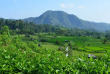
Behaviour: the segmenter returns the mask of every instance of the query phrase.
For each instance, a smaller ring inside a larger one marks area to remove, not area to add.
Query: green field
[[[39,34],[33,35],[28,36],[30,37],[25,37],[25,35],[14,35],[10,36],[6,35],[0,35],[1,40],[0,45],[0,53],[1,51],[0,58],[0,73],[9,73],[14,74],[12,73],[25,74],[27,73],[32,74],[38,73],[45,74],[53,74],[51,73],[58,74],[74,74],[72,73],[82,74],[86,73],[89,74],[93,74],[100,73],[105,74],[105,73],[109,74],[110,72],[110,58],[109,54],[110,46],[109,41],[105,44],[103,44],[103,39],[99,39],[89,36],[91,37],[83,37],[63,36],[59,36],[49,35],[43,32],[39,38]],[[88,54],[92,54],[96,56],[97,58],[98,59],[88,58]],[[67,47],[69,47],[68,51],[69,52],[65,51]],[[69,53],[69,56],[67,57],[66,58],[66,53]],[[67,42],[64,41],[66,40]],[[40,47],[39,45],[40,43]]]
[[[71,43],[72,44],[72,48],[69,49],[72,49],[73,53],[73,56],[78,56],[76,57],[82,56],[85,52],[86,56],[89,54],[93,54],[97,56],[98,57],[103,56],[107,51],[108,53],[110,48],[109,44],[110,46],[109,42],[105,44],[103,44],[103,39],[99,39],[92,37],[79,37],[65,36],[59,36],[55,37],[51,35],[49,35],[45,33],[42,34],[42,38],[46,39],[46,41],[44,42],[39,42],[37,43],[41,43],[43,47],[50,49],[54,49],[58,50],[58,49],[61,45],[65,50],[67,46],[68,48],[68,43]],[[29,40],[32,38],[39,41],[39,39],[38,35],[30,36],[30,38],[25,38],[22,34],[22,40],[27,42],[32,40]],[[57,46],[56,41],[59,41],[60,44],[58,45]],[[77,47],[77,49],[73,49],[76,47]],[[68,42],[65,42],[66,39]]]

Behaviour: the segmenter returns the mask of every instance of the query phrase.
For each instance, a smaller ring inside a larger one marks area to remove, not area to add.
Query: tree
[[[1,40],[4,46],[5,45],[6,45],[11,41],[9,40],[10,34],[8,26],[4,25],[6,26],[3,26],[2,31]]]
[[[4,24],[4,20],[2,19],[0,19],[0,29],[1,31]]]
[[[105,38],[107,38],[109,40],[110,39],[110,35],[106,35]]]
[[[5,25],[4,27],[3,25],[2,31],[2,35],[6,35],[10,36],[9,27]]]
[[[106,44],[107,40],[107,38],[105,38],[103,42],[103,44]]]
[[[60,29],[56,31],[56,34],[60,35],[64,35],[66,32],[66,30],[64,29]]]
[[[58,40],[56,42],[57,45],[60,45],[61,42]]]

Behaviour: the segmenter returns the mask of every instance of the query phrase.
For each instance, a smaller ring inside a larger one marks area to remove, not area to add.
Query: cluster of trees
[[[104,33],[100,33],[93,30],[83,30],[75,28],[74,29],[70,29],[59,26],[58,25],[56,26],[46,24],[40,25],[42,24],[39,25],[31,22],[27,23],[29,22],[25,22],[21,20],[12,20],[4,19],[0,19],[0,30],[2,30],[3,26],[6,25],[8,26],[11,31],[11,34],[16,34],[14,33],[21,34],[31,34],[32,35],[36,33],[48,32],[53,33],[53,32],[57,35],[73,36],[94,36],[98,38],[101,38],[99,37],[104,36]]]
[[[107,73],[108,74],[110,73],[110,55],[107,54],[99,59],[95,59],[95,61],[92,57],[89,59],[87,59],[85,55],[82,56],[78,58],[73,57],[73,55],[71,58],[72,52],[72,50],[66,51],[63,52],[66,53],[68,52],[69,55],[66,59],[65,54],[61,53],[64,51],[59,52],[55,49],[50,49],[47,47],[39,47],[39,45],[38,43],[33,41],[34,42],[28,42],[22,41],[22,39],[18,36],[11,37],[10,34],[9,30],[7,26],[3,26],[2,29],[0,36],[0,74],[12,74],[16,73],[27,74],[61,74],[77,74],[75,73],[81,74],[88,73],[92,74],[96,74],[100,73],[105,74]],[[69,43],[68,45],[70,48],[71,44],[71,43]],[[61,50],[64,48],[60,47],[59,50]]]
[[[8,26],[10,30],[12,30],[17,33],[22,34],[32,34],[42,32],[55,32],[56,28],[57,29],[59,28],[57,26],[53,26],[46,24],[42,25],[38,25],[31,22],[29,23],[25,22],[21,20],[15,20],[11,21],[13,20],[10,20],[6,19],[8,20],[2,19],[0,19],[0,30],[2,30],[2,28],[5,24],[6,25]]]
[[[91,73],[89,74],[96,73],[101,73],[105,74],[106,73],[108,74],[110,71],[110,66],[109,62],[110,60],[110,56],[106,54],[105,56],[100,58],[100,60],[95,60],[91,58],[89,59],[85,58],[85,55],[77,59],[74,58],[69,56],[68,58],[65,58],[65,54],[59,53],[55,50],[57,49],[50,49],[42,47],[37,47],[39,46],[37,42],[23,42],[22,39],[21,40],[19,36],[12,37],[10,36],[10,32],[9,28],[13,31],[17,32],[18,33],[30,33],[30,29],[31,30],[36,33],[39,29],[40,31],[37,33],[42,32],[52,32],[52,30],[57,34],[67,35],[69,31],[72,34],[74,34],[74,32],[81,34],[80,32],[85,32],[85,35],[86,33],[86,31],[83,30],[69,29],[57,27],[52,26],[48,25],[36,25],[30,26],[33,25],[28,23],[26,24],[18,24],[18,27],[15,27],[16,25],[9,23],[6,24],[6,20],[0,20],[0,28],[0,55],[1,59],[0,64],[0,73],[2,74],[9,73],[13,74],[14,73],[22,73],[26,74],[31,73],[29,74],[39,73],[43,74],[52,73],[66,73],[66,74],[70,73],[74,74],[75,73]],[[92,35],[92,33],[95,35],[96,34],[100,34],[100,33],[91,32],[87,35]],[[70,43],[67,45],[70,47],[73,45]],[[71,54],[72,52],[71,50],[67,53]],[[12,21],[8,20],[8,22],[14,22],[16,21]],[[48,28],[51,27],[55,28],[55,30],[53,29]],[[25,32],[25,29],[29,29],[29,30]],[[64,48],[60,47],[59,50],[63,49]],[[106,38],[110,37],[106,35]],[[19,21],[23,22],[24,21],[18,20]],[[25,27],[26,25],[27,27],[27,28]],[[57,42],[58,44],[60,43],[58,42]],[[74,48],[77,49],[77,47]],[[40,29],[38,28],[41,27]],[[17,28],[18,30],[15,29]],[[24,23],[26,23],[25,21]],[[16,28],[13,28],[14,27]],[[43,28],[45,29],[42,29]],[[49,30],[46,30],[47,29]]]

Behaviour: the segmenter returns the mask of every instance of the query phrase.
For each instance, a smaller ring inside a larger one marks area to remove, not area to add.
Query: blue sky
[[[0,17],[6,18],[7,19],[11,18],[16,19],[21,19],[29,17],[35,17],[40,15],[46,11],[49,10],[53,10],[64,11],[70,14],[73,14],[77,16],[82,19],[90,21],[101,22],[103,22],[110,23],[110,0],[0,0]]]

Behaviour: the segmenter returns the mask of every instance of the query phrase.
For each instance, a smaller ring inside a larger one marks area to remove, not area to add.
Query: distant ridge
[[[63,11],[54,11],[48,10],[50,11],[47,11],[38,17],[34,17],[23,19],[25,21],[29,22],[33,22],[37,24],[47,24],[54,25],[58,25],[69,28],[73,28],[84,29],[94,29],[98,31],[103,31],[110,30],[110,24],[106,23],[101,23],[91,22],[83,20],[72,14],[69,14]]]

